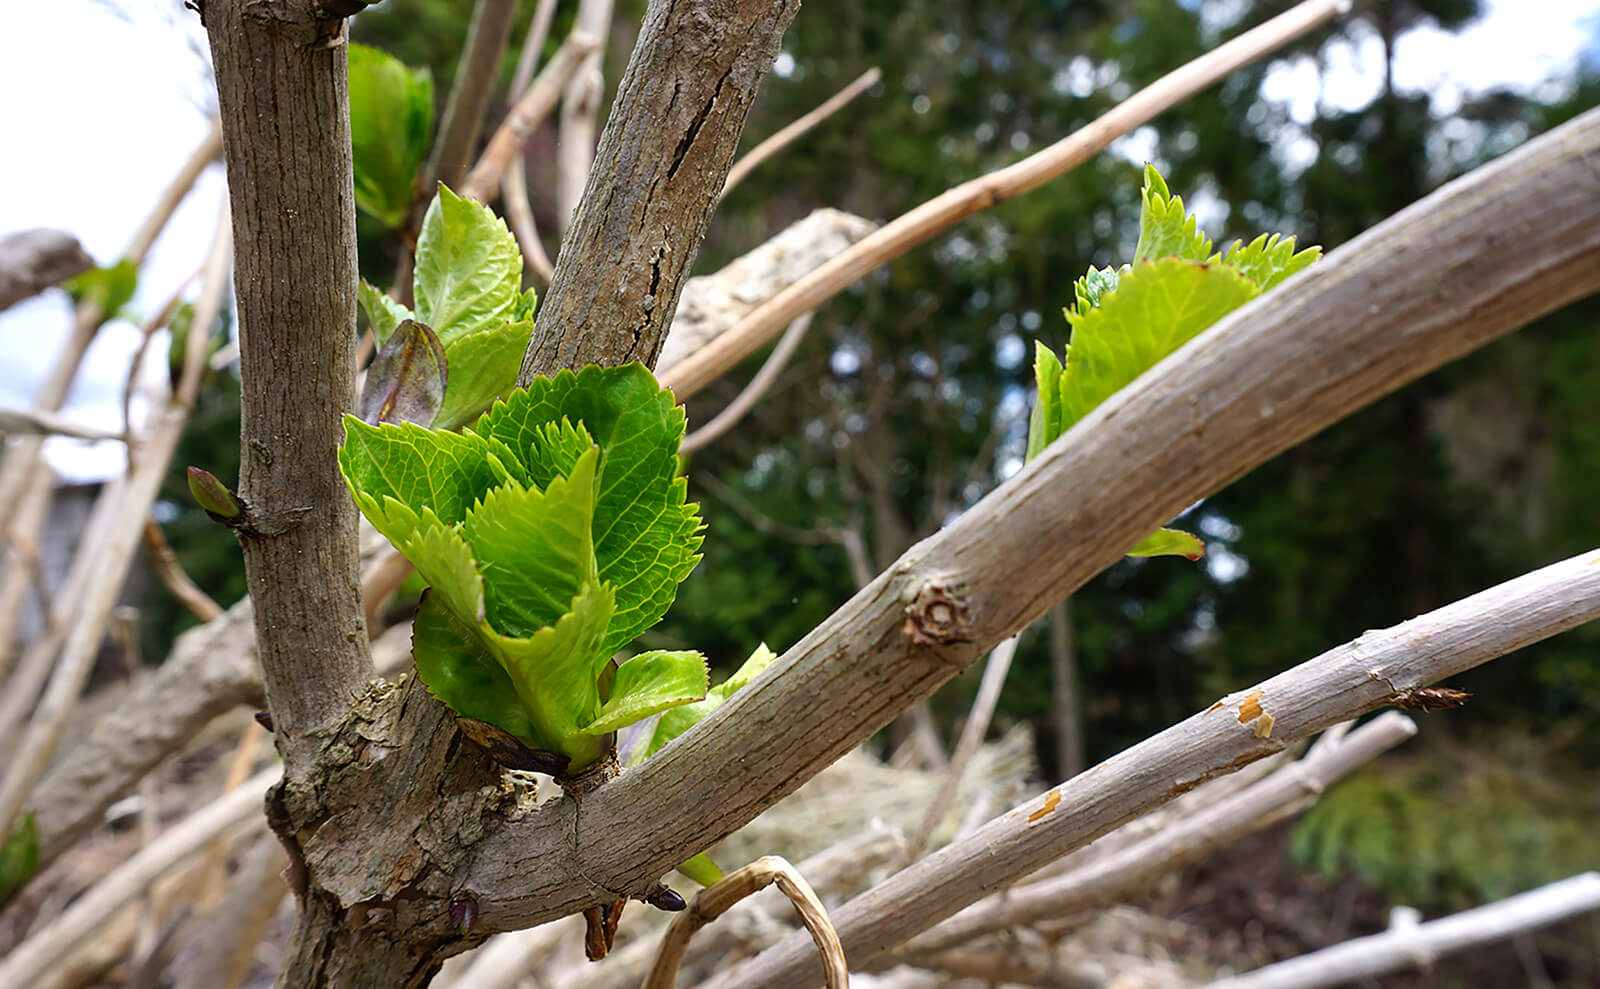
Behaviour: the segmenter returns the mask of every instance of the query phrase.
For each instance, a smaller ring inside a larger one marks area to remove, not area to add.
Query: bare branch
[[[803,314],[791,324],[757,373],[735,399],[704,425],[685,436],[679,448],[679,453],[686,456],[698,451],[716,440],[733,428],[750,412],[775,382],[802,341],[811,321],[811,314]]]
[[[553,276],[553,265],[544,248],[529,199],[524,165],[520,156],[515,156],[508,166],[501,184],[501,189],[507,220],[518,243],[528,273],[541,293],[547,289]]]
[[[495,85],[501,58],[506,46],[516,7],[515,0],[478,0],[437,137],[426,168],[426,189],[431,190],[434,182],[441,182],[453,187],[460,182],[473,153]]]
[[[55,435],[94,441],[123,439],[122,431],[106,430],[83,426],[71,421],[57,413],[40,410],[0,409],[0,433],[16,435],[44,436]]]
[[[868,235],[875,227],[870,221],[840,210],[818,208],[709,276],[693,277],[685,284],[670,331],[657,363],[657,372],[665,372],[727,330],[769,298],[785,289]]]
[[[38,228],[8,234],[0,238],[0,311],[94,267],[94,262],[74,236],[67,232],[45,228]]]
[[[192,615],[202,622],[209,622],[221,616],[224,610],[190,578],[167,541],[161,528],[154,518],[145,518],[143,530],[143,539],[147,561],[163,584]]]
[[[959,789],[963,777],[982,744],[997,703],[1018,644],[1018,637],[1012,636],[991,651],[976,695],[941,785],[924,814],[922,822],[909,842],[901,864],[902,868],[914,861],[921,854],[933,832],[944,819]]]
[[[126,861],[59,916],[0,960],[0,985],[23,986],[34,984],[47,968],[66,955],[165,872],[191,858],[194,849],[260,812],[263,792],[280,774],[275,766],[257,774],[236,790],[190,815]]]
[[[201,145],[192,153],[134,235],[122,257],[136,267],[141,264],[153,243],[202,172],[221,153],[221,131],[214,125]],[[45,380],[34,396],[34,408],[50,413],[59,410],[65,400],[83,357],[107,315],[97,303],[90,301],[75,309],[73,325]],[[0,472],[0,517],[11,517],[21,492],[37,470],[42,443],[37,438],[26,438],[8,447]]]
[[[813,310],[873,270],[976,213],[1034,189],[1089,160],[1118,136],[1128,133],[1170,107],[1348,9],[1349,0],[1309,0],[1157,80],[1081,130],[1022,161],[956,187],[906,213],[761,306],[712,344],[660,377],[682,402],[727,370],[803,312]]]
[[[481,844],[469,881],[483,894],[480,919],[489,931],[525,926],[596,903],[597,891],[640,891],[683,858],[746,822],[1124,554],[1138,540],[1200,498],[1342,416],[1491,338],[1600,287],[1600,227],[1589,185],[1600,163],[1600,111],[1592,111],[1430,196],[1337,251],[1316,267],[1230,315],[1109,400],[959,519],[912,549],[729,701],[646,763],[585,797],[581,811],[582,859],[574,858],[569,829],[538,814]],[[1430,657],[1432,679],[1584,621],[1600,606],[1600,568],[1568,562],[1486,595],[1485,607],[1532,584],[1546,596],[1522,600],[1494,634],[1482,634],[1464,660]],[[1412,683],[1371,684],[1361,672],[1322,708],[1327,723],[1308,724],[1286,711],[1280,718],[1308,733],[1349,717]],[[1251,747],[1230,748],[1220,762],[1162,777],[1197,780],[1238,759],[1256,758],[1283,743],[1281,731]],[[1518,229],[1520,250],[1507,256],[1499,231]],[[938,867],[942,851],[906,873]],[[1088,772],[1083,787],[1109,777]]]
[[[373,673],[359,600],[356,513],[336,463],[343,413],[354,406],[355,298],[355,214],[343,22],[323,20],[311,0],[266,5],[240,0],[208,0],[205,20],[216,71],[237,247],[236,285],[240,343],[242,460],[238,490],[256,522],[240,539],[257,622],[258,648],[279,745],[291,774],[298,772],[306,733],[334,722]],[[284,168],[287,159],[314,167]]]
[[[526,354],[519,381],[590,363],[614,365],[638,359],[653,368],[681,290],[705,233],[751,102],[778,51],[782,33],[798,8],[797,0],[681,0],[651,4],[619,89],[577,214],[565,237],[535,335]]]
[[[1500,901],[1423,924],[1356,939],[1231,978],[1210,983],[1211,989],[1309,989],[1368,979],[1384,973],[1424,965],[1441,956],[1545,926],[1574,915],[1600,909],[1600,873],[1586,872]]]
[[[495,133],[477,163],[461,184],[460,195],[486,202],[511,163],[520,157],[524,144],[554,107],[564,88],[586,58],[600,46],[597,38],[578,29],[570,34],[550,62],[518,100]]]
[[[604,92],[603,46],[584,58],[565,88],[563,95],[556,155],[555,195],[558,233],[564,238],[575,216],[594,160],[596,125]],[[601,40],[609,37],[613,13],[613,0],[579,0],[575,28]]]
[[[901,955],[918,956],[949,949],[995,931],[1108,906],[1144,888],[1159,876],[1295,812],[1338,780],[1416,733],[1414,721],[1392,710],[1377,717],[1335,747],[1322,748],[1222,801],[1170,823],[1166,828],[1083,867],[1046,880],[1012,888],[1002,895],[980,901],[909,941]]]
[[[756,168],[845,106],[880,80],[882,74],[880,68],[874,67],[863,73],[845,87],[811,111],[792,122],[758,144],[737,161],[730,169],[719,196],[724,197]]]

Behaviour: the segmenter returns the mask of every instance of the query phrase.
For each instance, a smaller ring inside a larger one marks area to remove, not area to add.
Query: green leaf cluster
[[[108,266],[91,269],[61,283],[77,306],[92,302],[100,306],[103,321],[117,318],[133,297],[137,289],[139,275],[137,267],[129,259],[123,258]]]
[[[349,44],[348,72],[355,197],[359,207],[392,229],[404,228],[409,220],[416,174],[428,152],[433,129],[434,89],[431,74],[426,68],[414,70],[387,53],[363,44]]]
[[[37,823],[33,814],[25,813],[20,818],[13,832],[0,848],[0,905],[4,905],[33,875],[38,866],[39,846],[39,835]]]
[[[1071,328],[1071,342],[1062,360],[1041,343],[1036,348],[1035,371],[1039,394],[1030,421],[1027,456],[1030,460],[1105,400],[1234,309],[1313,263],[1321,255],[1318,247],[1296,252],[1294,239],[1263,235],[1247,244],[1237,242],[1220,254],[1154,168],[1146,165],[1139,236],[1132,263],[1119,269],[1091,269],[1074,284],[1074,304],[1063,312]],[[1203,554],[1203,543],[1192,534],[1163,529],[1142,541],[1129,555],[1184,555],[1194,560]]]
[[[428,367],[433,379],[448,376],[435,419],[418,423],[448,430],[467,424],[511,390],[533,329],[534,292],[521,290],[522,255],[505,223],[482,204],[458,196],[442,184],[423,221],[417,244],[414,283],[415,313],[363,281],[357,295],[382,352],[397,328],[408,319],[428,327],[444,350],[444,368]],[[406,385],[386,380],[370,382],[369,387],[386,393]],[[412,362],[396,361],[395,367],[416,367]]]
[[[460,716],[495,725],[535,751],[554,753],[574,773],[607,753],[612,731],[707,695],[706,661],[698,652],[647,651],[613,669],[611,655],[663,616],[682,581],[698,562],[700,520],[676,469],[676,450],[684,432],[684,413],[641,364],[618,368],[591,367],[536,381],[495,405],[470,428],[458,433],[406,424],[373,426],[348,416],[340,466],[362,513],[412,561],[430,586],[415,622],[413,646],[419,674],[432,692]]]

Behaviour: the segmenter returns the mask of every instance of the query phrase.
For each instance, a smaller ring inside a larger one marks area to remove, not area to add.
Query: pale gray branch
[[[1210,983],[1211,989],[1307,989],[1355,982],[1388,972],[1427,964],[1441,956],[1545,926],[1574,915],[1600,909],[1600,872],[1586,872],[1500,901],[1423,924],[1356,939],[1231,978]]]
[[[604,50],[597,46],[575,65],[563,91],[556,156],[555,192],[558,233],[564,238],[576,214],[595,155],[595,137],[604,88]],[[575,28],[596,40],[609,37],[613,12],[613,0],[579,0]]]
[[[970,906],[908,942],[903,953],[915,956],[949,949],[998,930],[1107,906],[1145,888],[1157,877],[1293,813],[1344,776],[1417,733],[1413,720],[1392,710],[1377,717],[1336,746],[1321,748],[1222,801],[1173,822],[1151,836],[1058,877],[1019,886]]]
[[[45,970],[94,933],[106,921],[145,890],[165,872],[191,858],[197,848],[261,811],[264,790],[279,776],[280,770],[276,766],[254,775],[239,788],[185,818],[126,861],[59,916],[0,960],[0,986],[25,986],[34,984]]]
[[[588,906],[611,892],[639,891],[708,841],[736,829],[1117,559],[1138,540],[1198,499],[1362,405],[1474,347],[1600,286],[1600,196],[1600,111],[1592,111],[1438,192],[1333,253],[1323,263],[1229,316],[1109,400],[961,518],[916,546],[727,703],[643,765],[585,797],[575,822],[564,800],[483,843],[466,882],[480,892],[486,930],[522,927]],[[1362,669],[1341,671],[1354,679],[1318,680],[1317,723],[1271,702],[1281,728],[1264,739],[1237,725],[1221,749],[1188,766],[1150,765],[1153,789],[1126,785],[1124,773],[1086,772],[1073,785],[1136,790],[1146,799],[1091,827],[1088,815],[1061,815],[1082,822],[1084,839],[1158,803],[1175,785],[1193,785],[1227,765],[1259,757],[1292,739],[1383,703],[1394,691],[1420,683],[1369,681]],[[1584,621],[1600,607],[1600,567],[1564,563],[1481,596],[1484,608],[1535,585],[1543,596],[1520,599],[1496,635],[1472,615],[1447,609],[1449,620],[1479,634],[1467,651],[1410,673],[1436,678]],[[906,937],[964,905],[957,897],[907,931]],[[942,851],[902,875],[941,869]],[[1506,230],[1517,231],[1519,249],[1505,253]],[[1030,851],[1016,861],[1037,869]],[[899,904],[894,917],[918,915]]]
[[[925,812],[921,823],[909,842],[900,867],[910,864],[921,854],[933,832],[941,824],[949,810],[966,772],[982,743],[996,706],[1018,644],[1018,638],[1014,636],[997,645],[990,653],[975,697],[940,787]]]
[[[94,262],[74,236],[64,231],[38,228],[8,234],[0,238],[0,311],[94,267]]]

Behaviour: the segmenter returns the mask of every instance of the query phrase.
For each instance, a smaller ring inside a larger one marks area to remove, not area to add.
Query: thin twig
[[[679,448],[679,454],[689,455],[705,447],[730,430],[750,412],[777,379],[802,341],[811,322],[812,314],[803,314],[792,322],[757,373],[739,395],[707,423],[686,436]]]
[[[571,32],[551,60],[508,113],[477,162],[461,184],[460,195],[485,202],[501,181],[511,163],[521,155],[523,145],[550,113],[582,65],[600,46],[599,38],[578,27]]]
[[[1504,939],[1585,912],[1600,910],[1600,872],[1586,872],[1500,901],[1423,924],[1359,938],[1234,977],[1210,983],[1211,989],[1304,989],[1361,981],[1389,972],[1425,964],[1438,957],[1487,942]]]
[[[830,989],[844,989],[849,982],[843,951],[825,908],[807,881],[786,860],[776,856],[765,856],[729,874],[714,885],[700,891],[685,910],[675,917],[663,937],[655,964],[643,983],[643,989],[673,989],[677,972],[689,942],[695,932],[721,915],[739,901],[775,883],[790,900],[816,946],[826,986]]]
[[[501,181],[501,191],[507,220],[519,244],[527,270],[539,293],[545,291],[553,274],[553,265],[544,248],[528,195],[523,154],[512,155]],[[539,0],[510,89],[513,94],[523,92],[533,78],[557,4],[555,0]]]
[[[53,472],[47,469],[37,472],[28,488],[24,490],[17,514],[7,521],[5,536],[0,541],[8,549],[8,564],[0,584],[0,686],[7,680],[19,650],[19,623],[31,589],[39,588],[39,614],[47,619],[52,610],[51,593],[43,576],[35,534],[39,533],[50,504],[55,481]]]
[[[899,217],[763,304],[733,328],[663,375],[661,380],[682,402],[724,372],[803,312],[811,311],[870,272],[977,212],[1030,191],[1086,162],[1116,138],[1135,129],[1168,108],[1348,9],[1349,0],[1309,0],[1157,80],[1084,128],[1024,160],[955,187]]]
[[[1373,631],[1249,689],[1231,693],[1204,710],[991,821],[966,838],[945,846],[838,909],[834,919],[855,967],[863,970],[877,963],[887,950],[981,898],[997,885],[1021,877],[1202,782],[1271,753],[1365,711],[1389,704],[1415,685],[1434,682],[1600,615],[1600,550],[1592,550],[1456,602],[1392,628]],[[808,951],[793,938],[726,973],[713,985],[793,985],[815,977]]]
[[[152,518],[146,518],[143,532],[146,557],[157,576],[178,601],[195,617],[202,622],[208,622],[222,615],[223,609],[190,578],[168,542],[160,525]]]
[[[430,179],[423,200],[431,199],[430,191],[434,181],[456,186],[465,172],[492,96],[500,61],[508,40],[516,6],[515,0],[478,0],[437,137],[426,170]]]
[[[564,90],[559,123],[561,136],[556,149],[557,171],[556,177],[557,229],[564,237],[581,200],[595,155],[597,123],[604,89],[604,48],[598,47],[584,57],[573,73]],[[573,32],[581,31],[602,41],[609,37],[613,13],[613,0],[580,0]]]
[[[112,431],[79,425],[56,413],[40,410],[0,409],[0,433],[15,435],[45,436],[54,435],[93,441],[123,439],[121,431]]]
[[[162,874],[191,858],[196,848],[260,812],[264,792],[282,773],[275,766],[251,777],[243,786],[190,815],[122,864],[32,937],[14,949],[0,963],[0,986],[30,986],[51,966],[85,940],[122,907],[134,900]]]
[[[920,856],[933,832],[944,819],[956,795],[966,772],[981,746],[991,720],[1018,644],[1018,637],[1012,636],[991,651],[967,719],[940,786],[925,812],[922,822],[910,840],[900,866],[904,868]]]
[[[811,111],[800,117],[759,143],[736,162],[729,171],[720,194],[723,198],[756,168],[845,106],[880,80],[882,74],[880,68],[874,67],[863,73],[845,87]]]
[[[502,195],[507,220],[515,236],[524,259],[526,269],[540,292],[547,290],[554,271],[553,264],[544,247],[529,199],[524,164],[519,154],[509,164],[501,184]]]

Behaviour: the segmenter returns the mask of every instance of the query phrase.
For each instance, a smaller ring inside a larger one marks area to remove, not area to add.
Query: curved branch
[[[753,98],[778,52],[782,34],[798,8],[798,0],[679,0],[651,4],[619,89],[579,206],[557,259],[555,273],[521,370],[520,382],[561,369],[594,363],[613,365],[638,360],[653,368],[682,288],[704,236]]]
[[[1472,348],[1600,287],[1600,196],[1600,111],[1592,111],[1423,200],[1337,251],[1316,267],[1232,314],[1105,403],[956,522],[913,548],[752,683],[648,762],[586,797],[579,810],[576,854],[571,826],[543,832],[548,811],[485,842],[466,881],[481,893],[481,920],[491,931],[524,926],[580,909],[614,891],[640,891],[687,855],[739,827],[1123,555],[1135,542],[1194,502],[1350,412]],[[1253,748],[1240,739],[1222,763],[1259,756],[1288,737],[1346,719],[1404,685],[1369,684],[1358,670],[1312,724],[1285,710],[1280,731]],[[1543,626],[1556,597],[1523,598],[1508,632],[1481,636],[1472,655],[1477,662],[1586,619],[1577,610]],[[1595,598],[1588,606],[1600,610],[1600,567],[1570,562],[1524,580]],[[1437,668],[1437,676],[1461,667],[1460,657]],[[1508,230],[1519,238],[1515,253],[1504,250]],[[943,852],[909,870],[938,867]]]

